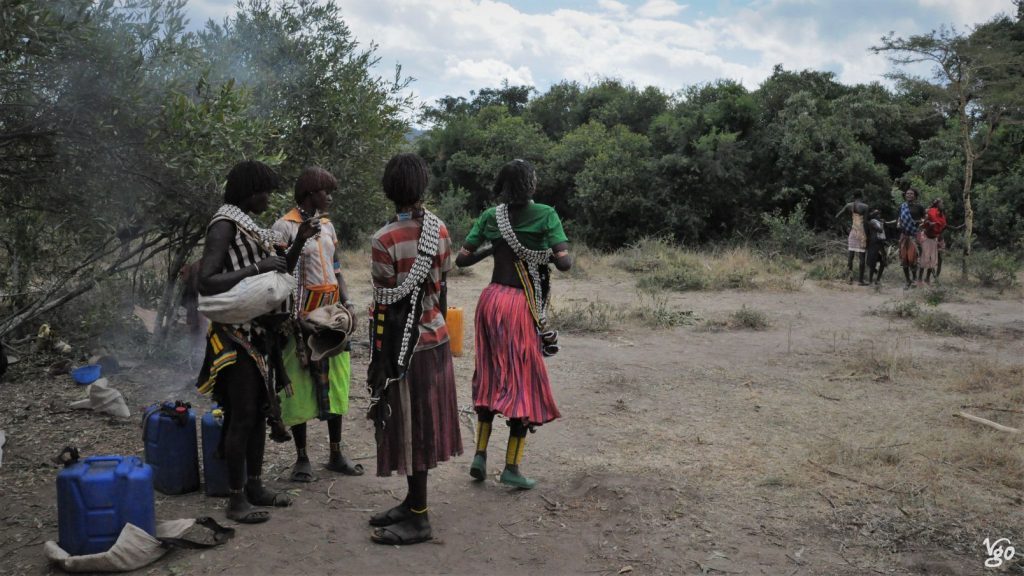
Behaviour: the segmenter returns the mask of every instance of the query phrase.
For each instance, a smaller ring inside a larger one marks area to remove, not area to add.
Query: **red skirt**
[[[377,475],[385,477],[396,471],[403,476],[435,468],[437,464],[463,452],[458,416],[458,407],[453,367],[449,344],[445,342],[441,345],[414,353],[406,377],[389,390],[386,401],[392,412],[381,435],[377,450]]]
[[[540,348],[540,340],[523,291],[517,288],[491,283],[481,294],[475,316],[475,341],[476,363],[472,386],[474,406],[499,413],[510,419],[525,419],[529,424],[540,425],[561,417],[551,391],[549,378]]]

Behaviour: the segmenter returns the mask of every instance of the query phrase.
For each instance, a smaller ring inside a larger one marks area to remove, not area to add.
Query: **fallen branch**
[[[999,424],[990,420],[975,416],[962,411],[956,414],[956,416],[984,425],[1003,432],[1018,434],[1022,431],[1017,428],[1010,427]]]

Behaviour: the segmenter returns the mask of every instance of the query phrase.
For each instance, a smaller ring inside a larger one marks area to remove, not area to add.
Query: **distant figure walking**
[[[904,195],[905,202],[899,208],[898,226],[900,231],[899,246],[899,254],[906,281],[905,289],[913,288],[919,273],[917,268],[919,251],[917,243],[920,222],[924,216],[924,208],[916,202],[917,198],[917,191],[912,188],[908,188]]]
[[[862,202],[859,194],[855,194],[853,201],[847,204],[835,215],[838,219],[844,212],[849,211],[852,219],[850,232],[848,236],[848,280],[852,285],[853,279],[853,262],[855,255],[859,262],[859,285],[868,286],[864,279],[865,267],[865,254],[868,243],[865,221],[869,209],[868,205]]]
[[[942,208],[942,199],[935,199],[927,211],[920,241],[922,248],[919,264],[919,281],[924,274],[923,282],[930,283],[933,273],[937,276],[937,271],[940,257],[939,252],[939,240],[947,225],[945,214]]]
[[[885,223],[882,219],[880,210],[876,208],[870,211],[867,227],[868,231],[868,246],[866,256],[867,266],[869,273],[868,283],[879,287],[882,274],[887,264],[887,256],[886,251],[887,237],[885,233]]]

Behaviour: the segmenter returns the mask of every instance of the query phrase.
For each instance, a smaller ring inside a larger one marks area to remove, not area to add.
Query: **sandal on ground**
[[[254,488],[246,486],[246,495],[249,503],[257,506],[274,507],[287,507],[292,505],[292,499],[286,494],[278,492],[273,492],[258,484],[258,487]]]
[[[257,524],[267,522],[270,518],[270,513],[264,510],[255,510],[249,509],[234,511],[229,508],[226,512],[226,517],[231,520],[235,521],[242,524]]]
[[[314,482],[316,478],[313,473],[311,464],[309,460],[300,460],[294,464],[289,480],[292,482],[307,483]]]
[[[360,476],[364,474],[364,469],[361,464],[353,463],[349,458],[344,455],[340,455],[338,459],[332,459],[325,465],[325,469],[346,475],[353,476]]]
[[[370,525],[376,527],[384,527],[406,521],[413,517],[412,511],[406,504],[402,503],[383,512],[373,515],[369,520]]]
[[[486,479],[486,456],[477,453],[474,458],[470,468],[470,476],[477,481],[482,481]]]
[[[385,545],[410,545],[428,541],[432,539],[432,532],[425,513],[389,526],[376,528],[371,535],[371,540],[375,543]]]

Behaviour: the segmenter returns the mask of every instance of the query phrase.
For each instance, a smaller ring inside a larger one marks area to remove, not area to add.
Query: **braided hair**
[[[402,153],[392,157],[386,165],[382,181],[385,196],[394,203],[396,207],[404,207],[414,205],[422,199],[428,183],[429,175],[427,165],[421,157],[413,153]]]
[[[500,203],[505,203],[511,206],[526,205],[535,192],[537,180],[536,171],[530,163],[521,159],[515,159],[502,166],[493,187],[493,193]]]
[[[276,190],[280,187],[280,179],[274,170],[264,163],[254,160],[248,160],[237,163],[228,174],[225,188],[224,203],[240,206],[248,198],[260,192]]]
[[[301,204],[311,193],[321,190],[333,191],[337,189],[337,181],[331,173],[324,169],[318,166],[311,166],[304,169],[298,178],[295,185],[294,192],[294,197],[296,204]]]

